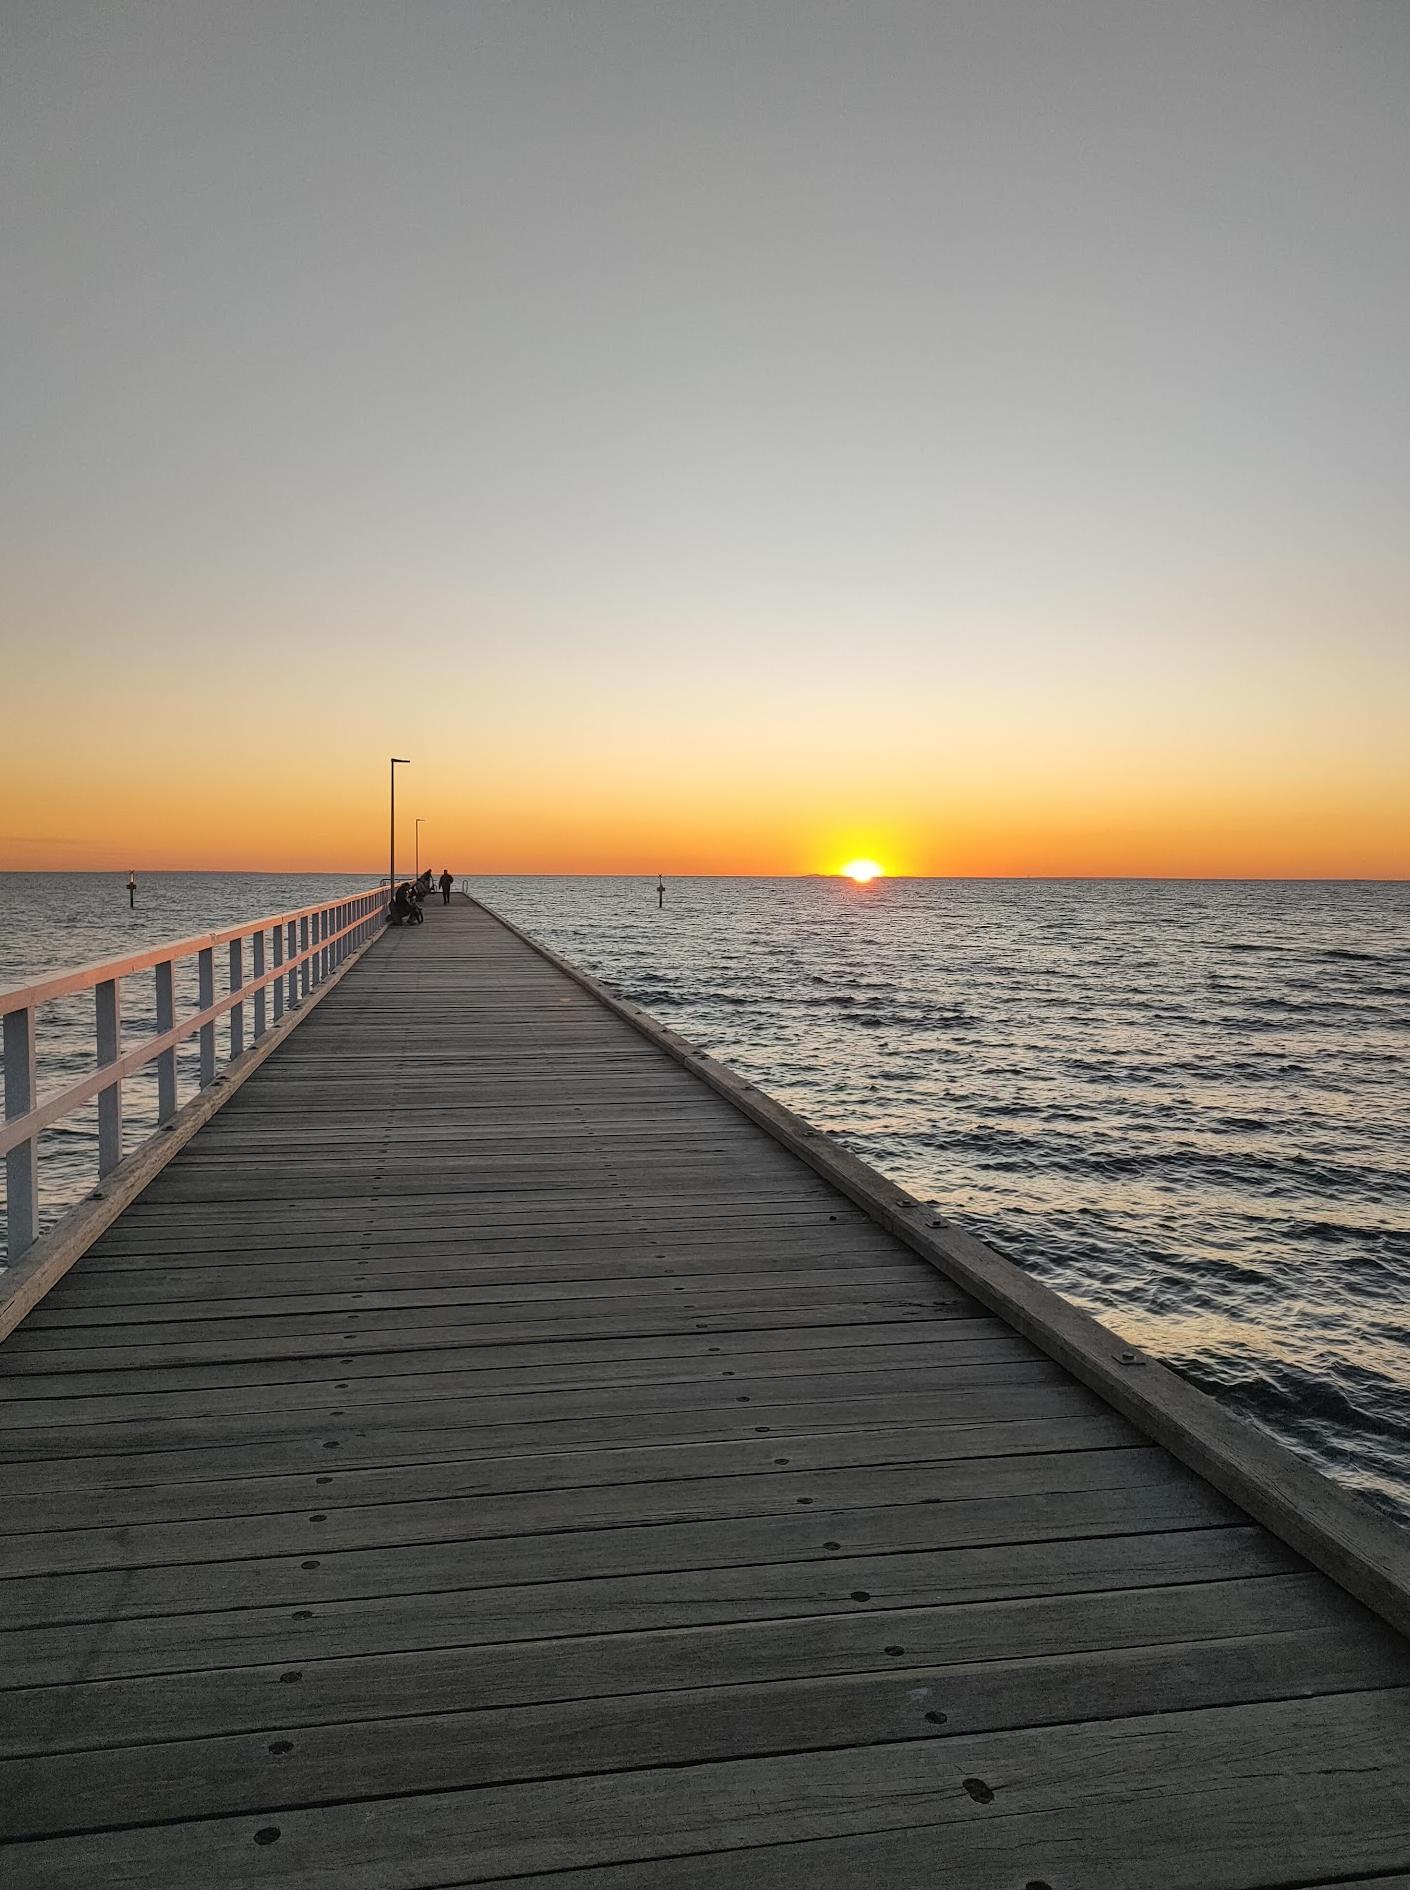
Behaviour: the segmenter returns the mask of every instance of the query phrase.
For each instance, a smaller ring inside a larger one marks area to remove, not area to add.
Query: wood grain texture
[[[870,1555],[838,1554],[764,1565],[545,1580],[487,1588],[465,1585],[223,1609],[58,1622],[0,1633],[0,1669],[13,1687],[148,1674],[206,1671],[252,1662],[279,1662],[303,1683],[305,1662],[336,1657],[364,1657],[411,1649],[509,1643],[521,1640],[802,1618],[1070,1594],[1104,1594],[1115,1611],[1132,1590],[1283,1575],[1303,1567],[1291,1552],[1255,1527],[1233,1526]]]
[[[1410,1872],[1410,1653],[1401,1638],[1168,1451],[1065,1355],[1074,1333],[997,1299],[967,1248],[949,1273],[884,1192],[873,1200],[814,1134],[652,1027],[644,1031],[483,911],[462,900],[382,942],[135,1201],[0,1350],[0,1877],[8,1886],[270,1884],[377,1890],[510,1881],[565,1890],[837,1890],[932,1881],[977,1890],[1259,1890]]]
[[[1356,1637],[1324,1628],[1167,1647],[1140,1647],[1002,1663],[895,1669],[876,1640],[875,1671],[840,1677],[775,1680],[618,1695],[304,1726],[293,1734],[282,1716],[248,1733],[0,1761],[0,1839],[48,1836],[101,1825],[143,1825],[183,1817],[194,1798],[208,1815],[279,1810],[336,1797],[348,1776],[375,1780],[379,1796],[465,1790],[538,1778],[591,1775],[856,1746],[957,1739],[978,1733],[1140,1715],[1157,1701],[1165,1713],[1303,1696],[1310,1687],[1326,1695],[1410,1681],[1410,1648],[1387,1649],[1382,1632]]]
[[[1324,1796],[1327,1751],[1339,1755],[1338,1817],[1354,1821],[1356,1847],[1371,1866],[1398,1867],[1410,1828],[1410,1689],[1381,1691],[1003,1731],[602,1774],[575,1774],[500,1785],[220,1816],[15,1845],[6,1858],[14,1890],[66,1890],[77,1881],[173,1890],[206,1883],[268,1884],[272,1866],[259,1852],[279,1846],[278,1880],[334,1890],[405,1890],[590,1864],[617,1864],[826,1838],[922,1831],[930,1837],[931,1873],[945,1864],[950,1835],[1003,1829],[1013,1818],[1062,1818],[1079,1809],[1119,1823],[1138,1797],[1142,1822],[1171,1824],[1198,1794],[1210,1819],[1244,1820],[1243,1845],[1262,1834],[1265,1884],[1272,1882],[1267,1847],[1279,1823],[1314,1869],[1332,1861]]]
[[[976,1674],[1023,1673],[1028,1663],[1123,1647],[1147,1650],[1190,1643],[1192,1653],[1226,1641],[1333,1631],[1357,1621],[1366,1632],[1336,1638],[1353,1659],[1380,1647],[1393,1673],[1404,1654],[1392,1635],[1315,1573],[1242,1577],[1122,1591],[1119,1607],[1103,1592],[901,1608],[850,1605],[849,1611],[540,1640],[377,1652],[376,1657],[331,1655],[305,1661],[298,1684],[286,1683],[279,1665],[257,1665],[21,1688],[4,1697],[2,1753],[6,1756],[101,1748],[251,1731],[270,1725],[310,1725],[504,1707],[882,1671],[903,1675],[923,1665],[973,1667]]]

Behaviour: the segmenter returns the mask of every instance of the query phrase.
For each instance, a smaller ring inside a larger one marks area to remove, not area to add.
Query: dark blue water
[[[870,1162],[1200,1385],[1410,1519],[1410,891],[1404,884],[972,881],[690,880],[671,883],[663,912],[644,881],[508,879],[477,884],[487,901],[779,1097]]]
[[[689,880],[670,883],[663,912],[644,880],[508,879],[476,882],[487,901],[785,1101],[872,1163],[1201,1385],[1405,1519],[1410,1506],[1410,886],[1387,884],[884,881],[863,889],[832,880]],[[336,895],[364,883],[348,876],[162,875],[143,882],[137,913],[128,913],[121,875],[0,876],[0,986],[65,965]],[[44,1208],[50,1217],[92,1185],[96,1132],[90,1109],[45,1137]],[[39,1043],[45,1088],[92,1067],[91,1004],[49,1008]],[[151,1029],[150,982],[131,979],[123,997],[132,1030]],[[153,1100],[134,1083],[127,1102],[130,1141],[147,1125]]]

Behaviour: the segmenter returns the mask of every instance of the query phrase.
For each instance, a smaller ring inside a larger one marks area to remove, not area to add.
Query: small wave
[[[629,985],[619,985],[615,987],[616,995],[626,1002],[648,1009],[682,1004],[687,1001],[682,995],[667,987],[636,987]]]

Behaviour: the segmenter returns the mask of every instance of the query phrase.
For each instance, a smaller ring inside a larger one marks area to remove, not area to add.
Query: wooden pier
[[[377,941],[0,1346],[0,1837],[6,1890],[188,1890],[270,1884],[387,1890],[511,1883],[526,1890],[1390,1890],[1410,1887],[1410,1646],[1298,1550],[1312,1554],[1403,1627],[1404,1543],[1273,1447],[1196,1408],[1165,1374],[926,1216],[752,1091],[632,1022],[482,909],[461,900]]]

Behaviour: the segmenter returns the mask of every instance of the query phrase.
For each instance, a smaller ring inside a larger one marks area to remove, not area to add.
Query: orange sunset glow
[[[269,594],[260,606],[203,600],[132,580],[76,583],[56,571],[30,574],[18,601],[38,634],[6,669],[27,710],[4,748],[0,866],[15,869],[237,868],[383,870],[388,755],[411,756],[397,783],[404,852],[410,857],[412,819],[422,815],[422,860],[462,873],[836,873],[840,863],[875,860],[891,875],[1293,877],[1401,877],[1410,872],[1410,792],[1402,738],[1404,651],[1378,638],[1389,600],[1363,610],[1368,636],[1321,658],[1303,605],[1284,638],[1254,610],[1235,638],[1242,598],[1190,598],[1202,634],[1172,641],[1168,612],[1149,614],[1140,670],[1101,617],[1085,627],[1080,672],[1065,649],[1043,654],[1026,628],[959,671],[947,643],[892,624],[889,634],[915,685],[859,724],[840,655],[820,644],[778,721],[775,660],[752,634],[717,637],[714,668],[699,671],[685,640],[632,638],[610,676],[584,666],[545,628],[536,643],[482,613],[475,642],[464,640],[449,602],[402,600],[394,658],[379,641],[399,602],[331,593],[316,619]],[[111,646],[125,654],[96,684],[92,651]],[[188,624],[203,616],[210,633],[188,646]],[[279,678],[289,646],[302,652]]]
[[[3,112],[20,294],[5,303],[9,453],[2,478],[0,869],[383,869],[389,755],[407,755],[397,806],[437,868],[489,873],[829,874],[869,859],[890,875],[1348,877],[1410,876],[1410,483],[1396,391],[1404,386],[1406,121],[1393,58],[1326,25],[1347,71],[1273,27],[1185,23],[1202,75],[1182,105],[1155,8],[1128,23],[1123,83],[1103,78],[1109,35],[1007,38],[1000,7],[960,27],[942,9],[904,8],[883,28],[837,7],[813,30],[787,11],[743,53],[709,10],[665,9],[641,35],[609,4],[602,57],[578,45],[577,9],[449,8],[425,47],[394,8],[291,54],[274,30],[242,37],[236,62],[212,8],[156,59],[139,11],[115,4],[79,31],[23,34]],[[1324,155],[1283,84],[1317,112],[1342,100]],[[1045,57],[1073,88],[1055,109]]]

